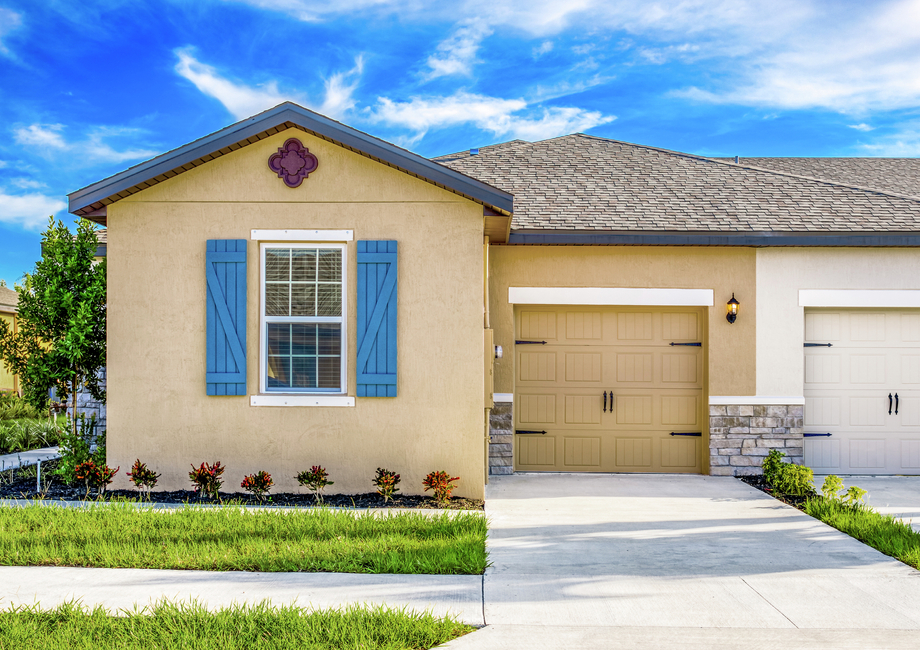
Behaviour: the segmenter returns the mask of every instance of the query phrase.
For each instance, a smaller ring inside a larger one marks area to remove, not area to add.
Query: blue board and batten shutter
[[[206,371],[207,395],[246,395],[246,315],[247,275],[246,262],[247,240],[208,240],[206,252],[207,307],[206,340]]]
[[[362,240],[357,242],[357,378],[357,397],[396,397],[397,390],[397,241]]]

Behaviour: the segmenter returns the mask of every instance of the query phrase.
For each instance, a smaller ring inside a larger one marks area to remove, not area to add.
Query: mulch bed
[[[364,508],[447,509],[452,510],[484,510],[484,500],[453,497],[447,505],[439,506],[431,497],[416,495],[397,495],[385,505],[381,496],[375,493],[351,495],[333,494],[322,497],[324,504],[331,507]],[[317,505],[312,494],[270,493],[263,502],[246,493],[220,493],[220,501],[200,497],[190,489],[170,492],[158,491],[150,493],[150,501],[154,503],[179,504],[214,504],[231,502],[239,505],[288,506],[306,507]],[[39,497],[49,500],[77,501],[85,500],[85,488],[78,486],[69,487],[55,479],[43,495],[37,494],[35,477],[21,477],[9,482],[5,473],[0,482],[0,498],[11,499],[33,499]],[[113,490],[105,493],[103,500],[125,499],[137,500],[140,495],[136,490]],[[42,463],[43,484],[57,463],[53,462]],[[94,501],[99,496],[92,490],[89,498]]]
[[[738,479],[767,494],[787,504],[804,511],[804,507],[807,497],[797,497],[780,494],[776,494],[761,474],[753,476],[739,476]]]

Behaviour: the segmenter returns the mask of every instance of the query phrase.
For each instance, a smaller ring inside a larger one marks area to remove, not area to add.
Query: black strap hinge
[[[699,342],[672,342],[668,345],[672,346],[682,346],[701,347],[703,343]]]

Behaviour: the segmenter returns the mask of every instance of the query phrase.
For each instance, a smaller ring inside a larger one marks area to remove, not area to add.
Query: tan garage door
[[[818,473],[867,474],[920,474],[920,312],[913,310],[815,310],[805,313],[805,462]]]
[[[516,310],[515,470],[526,471],[654,472],[700,473],[702,449],[703,321],[701,309],[542,307]]]

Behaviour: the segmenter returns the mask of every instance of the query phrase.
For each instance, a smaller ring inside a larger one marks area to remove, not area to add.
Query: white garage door
[[[805,313],[805,463],[819,473],[862,474],[920,474],[920,313],[916,310],[815,310]]]

